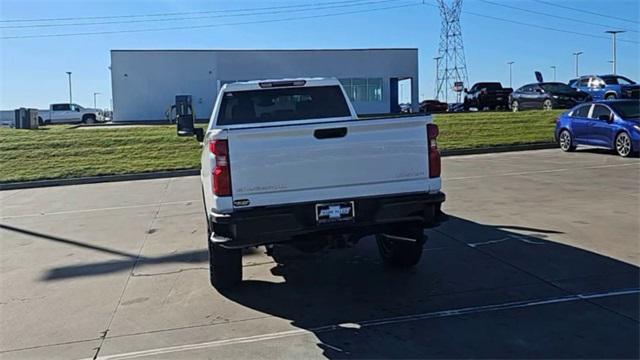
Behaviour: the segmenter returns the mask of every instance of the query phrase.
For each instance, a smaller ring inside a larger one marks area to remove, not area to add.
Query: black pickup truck
[[[508,107],[509,95],[513,92],[513,88],[503,88],[500,82],[482,82],[474,84],[470,89],[464,89],[465,94],[464,101],[464,108],[466,112],[471,108],[476,108],[480,111],[486,108],[493,110],[497,108],[507,109]]]

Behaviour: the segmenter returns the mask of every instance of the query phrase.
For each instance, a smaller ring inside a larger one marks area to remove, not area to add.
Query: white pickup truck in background
[[[329,245],[338,246],[354,243],[367,235],[375,235],[381,255],[386,264],[403,267],[414,266],[421,257],[424,240],[423,229],[436,226],[446,218],[440,209],[445,197],[441,191],[440,158],[436,140],[438,129],[429,115],[393,115],[375,118],[358,118],[338,80],[317,79],[267,80],[226,84],[219,92],[206,133],[194,127],[193,122],[178,122],[178,135],[183,136],[196,136],[204,143],[201,161],[201,181],[207,221],[211,284],[219,289],[230,288],[242,280],[242,248],[266,244],[268,254],[274,244],[288,244],[304,251],[319,250]]]
[[[92,123],[105,121],[103,111],[99,109],[85,108],[76,104],[64,103],[60,103],[58,104],[51,104],[49,110],[38,110],[38,120],[39,124],[81,123],[92,124]]]

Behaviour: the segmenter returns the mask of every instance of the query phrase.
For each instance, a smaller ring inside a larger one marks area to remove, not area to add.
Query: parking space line
[[[536,174],[549,173],[582,170],[600,169],[605,168],[619,167],[636,166],[640,166],[640,163],[630,163],[628,164],[620,164],[602,165],[582,167],[570,168],[553,169],[532,171],[518,172],[498,174],[486,175],[478,175],[474,176],[460,177],[444,178],[444,181],[467,180],[471,179],[490,178],[497,177],[516,176]]]
[[[480,246],[488,245],[497,243],[501,243],[510,240],[517,240],[528,244],[535,245],[544,245],[544,242],[539,242],[527,239],[527,238],[517,235],[510,235],[508,236],[503,238],[481,242],[475,243],[468,243],[467,246],[475,248],[475,247]]]
[[[50,212],[48,213],[44,212],[36,214],[30,214],[10,216],[4,216],[0,217],[0,219],[7,219],[16,218],[31,217],[53,215],[69,214],[80,213],[93,212],[104,211],[125,210],[130,209],[150,207],[169,205],[174,205],[190,203],[196,202],[200,202],[201,198],[197,200],[189,200],[170,202],[156,203],[136,205],[115,207],[94,208],[90,209],[68,210],[64,211]]]
[[[561,303],[583,301],[591,299],[620,296],[635,294],[640,294],[640,288],[626,288],[606,292],[569,295],[560,297],[512,302],[497,304],[477,306],[446,310],[402,316],[377,319],[358,322],[329,325],[310,329],[299,329],[245,337],[241,337],[184,345],[166,347],[111,355],[100,356],[96,359],[110,360],[128,359],[151,356],[232,345],[259,342],[304,335],[311,335],[345,329],[358,329],[430,319],[465,315],[530,307]]]

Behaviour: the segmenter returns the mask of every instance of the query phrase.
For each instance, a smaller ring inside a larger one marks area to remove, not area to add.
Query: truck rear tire
[[[399,268],[406,268],[414,266],[419,262],[423,251],[424,240],[423,229],[420,227],[413,227],[391,234],[377,234],[376,239],[379,251],[382,258],[386,265]],[[395,237],[407,238],[407,240],[400,240]]]
[[[224,290],[229,289],[240,283],[242,280],[242,249],[228,249],[207,240],[209,245],[209,259],[210,265],[209,269],[210,277],[210,282],[213,287],[219,290]]]

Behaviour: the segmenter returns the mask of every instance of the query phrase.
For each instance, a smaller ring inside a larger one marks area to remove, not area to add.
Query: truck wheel
[[[88,124],[94,124],[96,119],[95,116],[91,115],[90,116],[86,116],[83,120],[83,123]]]
[[[209,270],[210,276],[210,282],[213,287],[219,290],[229,289],[240,283],[242,279],[242,249],[227,249],[206,239],[209,245],[209,258],[210,266]]]
[[[393,267],[404,268],[412,267],[418,263],[422,255],[424,242],[424,236],[421,228],[413,228],[402,232],[390,234],[377,234],[376,239],[379,251],[382,258],[386,265]],[[415,241],[405,240],[398,240],[395,236],[413,239]]]

